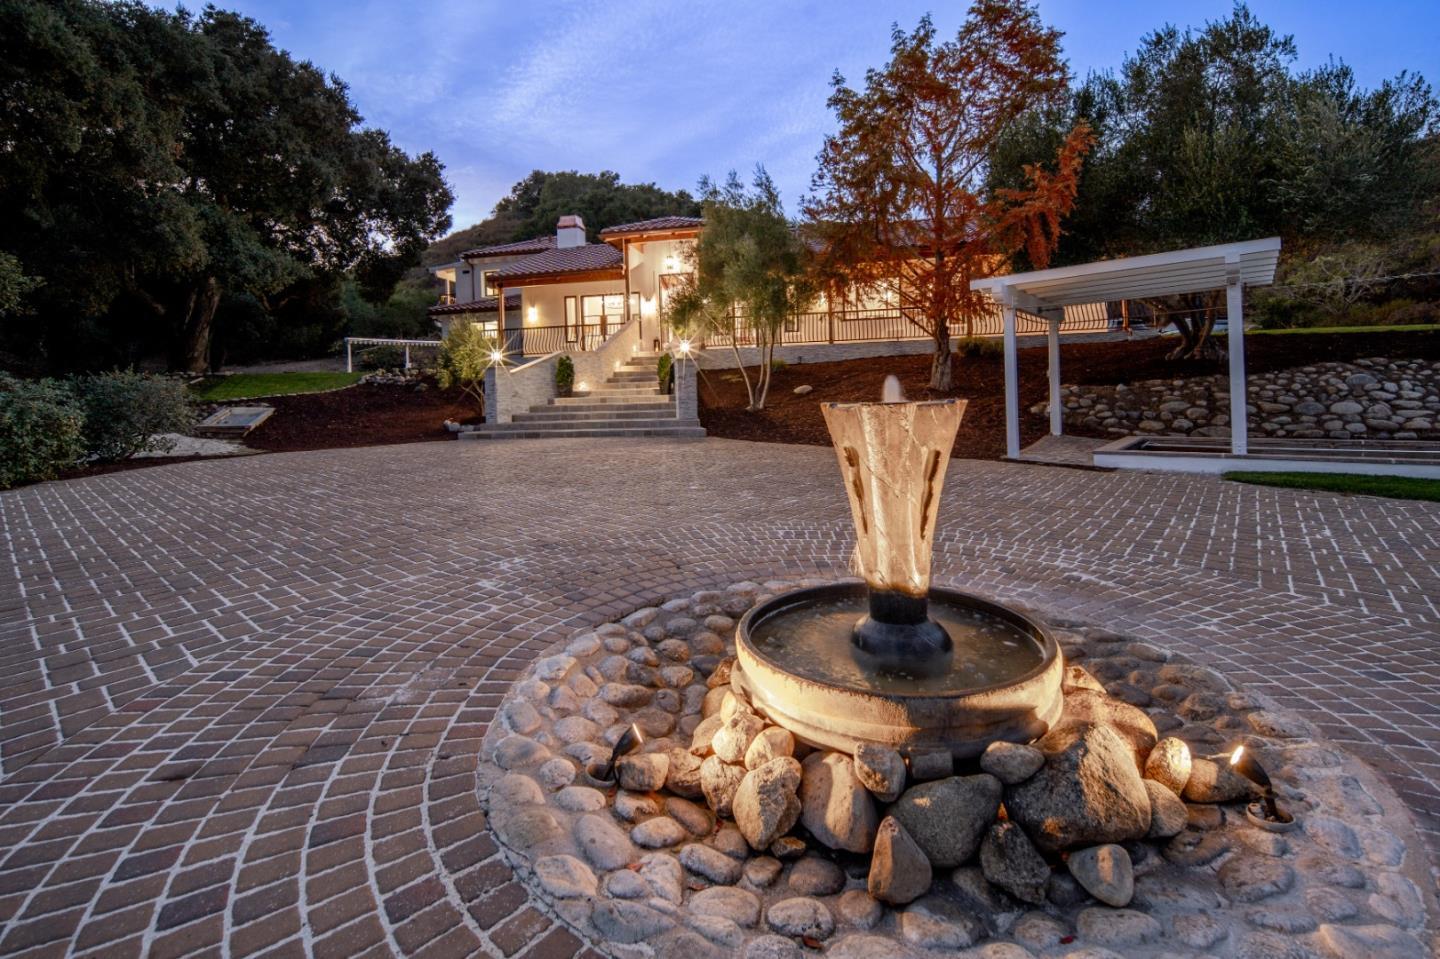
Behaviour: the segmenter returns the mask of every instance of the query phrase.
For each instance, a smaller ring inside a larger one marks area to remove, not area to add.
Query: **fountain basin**
[[[914,675],[866,672],[851,653],[851,633],[856,617],[867,609],[867,591],[864,583],[845,582],[787,592],[751,610],[741,619],[736,636],[737,666],[732,681],[759,712],[811,745],[853,753],[858,741],[887,744],[907,753],[943,748],[959,759],[976,758],[992,741],[1030,742],[1045,734],[1060,716],[1063,661],[1054,638],[1042,626],[1017,611],[967,593],[934,587],[929,592],[930,616],[947,629],[954,641],[955,655],[945,672]]]

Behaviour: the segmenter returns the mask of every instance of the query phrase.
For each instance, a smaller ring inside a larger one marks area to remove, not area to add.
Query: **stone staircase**
[[[513,416],[513,422],[486,424],[476,430],[459,434],[461,439],[515,439],[613,437],[666,437],[699,438],[706,435],[698,420],[677,418],[676,397],[662,393],[656,384],[657,354],[638,354],[617,370],[602,384],[586,392],[575,392],[569,397],[557,397]]]

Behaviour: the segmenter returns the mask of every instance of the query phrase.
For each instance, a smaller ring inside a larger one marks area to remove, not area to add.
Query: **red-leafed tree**
[[[1006,269],[1012,256],[1023,248],[1032,266],[1045,266],[1060,236],[1060,220],[1073,207],[1079,171],[1093,138],[1082,122],[1066,136],[1051,168],[1028,165],[1024,188],[986,190],[986,169],[994,143],[1024,114],[1061,98],[1069,82],[1058,31],[1044,26],[1034,9],[1022,0],[975,0],[954,40],[939,43],[929,16],[911,33],[894,28],[890,63],[867,72],[863,89],[851,89],[837,73],[829,101],[840,129],[824,142],[806,211],[820,243],[820,269],[832,283],[896,292],[903,315],[934,338],[930,388],[944,392],[952,388],[950,326],[964,323],[967,333],[988,305],[969,288],[970,281]]]

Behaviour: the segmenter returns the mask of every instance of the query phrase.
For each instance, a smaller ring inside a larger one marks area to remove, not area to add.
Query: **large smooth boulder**
[[[1020,824],[1040,849],[1055,852],[1079,846],[1125,841],[1145,837],[1151,823],[1150,799],[1136,764],[1131,745],[1109,727],[1077,723],[1052,730],[1035,745],[1046,755],[1046,764],[1031,779],[1005,790],[1005,805],[1010,819]]]
[[[1129,904],[1134,894],[1134,878],[1132,861],[1123,847],[1113,844],[1103,844],[1071,853],[1067,858],[1067,865],[1071,874],[1083,888],[1098,900],[1113,907],[1123,907]]]
[[[738,709],[725,718],[712,740],[712,747],[716,755],[725,762],[739,764],[743,763],[746,753],[752,742],[765,728],[765,721],[753,713],[742,711]]]
[[[1197,758],[1192,761],[1191,773],[1182,791],[1183,799],[1196,803],[1223,803],[1249,797],[1255,790],[1250,782],[1234,772],[1228,763],[1218,763],[1205,759]]]
[[[1108,727],[1129,744],[1137,770],[1143,770],[1148,757],[1158,740],[1158,732],[1151,717],[1141,709],[1105,694],[1087,689],[1078,689],[1065,695],[1063,712],[1058,726],[1091,724]]]
[[[701,783],[702,791],[708,805],[718,816],[732,817],[734,797],[746,773],[743,766],[726,763],[717,756],[713,755],[705,759],[701,767]]]
[[[743,763],[747,769],[753,770],[777,758],[794,756],[795,742],[793,734],[782,727],[773,726],[763,730],[750,744],[746,751]]]
[[[1015,785],[1029,778],[1039,770],[1044,762],[1044,755],[1032,746],[999,740],[991,743],[982,754],[979,761],[982,771],[993,775],[1006,785]]]
[[[822,753],[816,752],[804,760],[800,798],[802,806],[801,821],[815,838],[830,848],[859,853],[870,852],[880,818],[874,800],[857,777],[852,759],[844,754],[833,752]]]
[[[1012,821],[992,823],[980,846],[980,861],[983,874],[988,882],[1004,890],[1017,899],[1036,905],[1043,904],[1051,869],[1021,828]]]
[[[1186,806],[1176,794],[1158,781],[1146,779],[1144,783],[1151,805],[1151,824],[1146,838],[1169,838],[1179,834],[1188,824],[1189,818]]]
[[[800,816],[801,806],[797,793],[801,783],[801,764],[790,756],[775,758],[745,774],[734,796],[732,811],[736,824],[751,847],[758,851],[766,850],[774,841],[793,827]]]
[[[669,756],[665,753],[648,753],[622,756],[616,763],[616,778],[621,789],[643,793],[656,791],[664,786],[669,769]]]
[[[999,780],[987,774],[973,776],[951,777],[914,786],[907,790],[889,811],[901,824],[924,852],[933,867],[946,868],[958,866],[970,859],[978,849],[984,833],[995,819],[1004,790]]]
[[[924,853],[896,818],[888,816],[879,824],[867,881],[869,895],[877,900],[894,905],[908,904],[927,892],[932,879],[931,865]]]
[[[906,770],[903,757],[893,748],[879,743],[859,742],[856,747],[854,758],[856,773],[863,785],[881,802],[893,802],[903,791],[906,778]]]
[[[1144,768],[1144,776],[1163,785],[1176,794],[1182,793],[1191,775],[1193,761],[1189,747],[1184,741],[1174,737],[1166,737],[1158,742],[1148,755]]]

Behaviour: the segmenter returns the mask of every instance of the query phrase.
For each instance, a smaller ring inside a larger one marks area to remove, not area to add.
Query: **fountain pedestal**
[[[812,745],[852,752],[859,741],[879,742],[905,751],[945,748],[960,759],[975,757],[996,739],[1027,743],[1045,734],[1060,717],[1062,661],[1055,641],[1039,624],[1009,608],[964,593],[930,588],[931,560],[940,496],[965,401],[823,404],[856,528],[855,568],[864,581],[793,591],[750,610],[737,630],[737,666],[732,680],[760,712]]]

